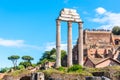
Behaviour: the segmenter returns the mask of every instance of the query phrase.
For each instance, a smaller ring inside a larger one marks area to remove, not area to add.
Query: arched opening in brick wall
[[[119,45],[120,43],[120,39],[115,39],[115,45]]]

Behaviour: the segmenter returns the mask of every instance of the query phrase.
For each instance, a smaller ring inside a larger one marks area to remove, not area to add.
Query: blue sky
[[[120,26],[120,11],[119,6],[120,0],[0,0],[0,55],[0,67],[3,67],[12,66],[11,60],[10,62],[7,58],[7,57],[13,55],[13,54],[21,56],[25,55],[29,55],[33,57],[34,57],[34,59],[33,63],[36,63],[42,55],[42,54],[45,50],[49,50],[55,46],[56,25],[55,20],[58,16],[61,9],[65,8],[69,8],[76,9],[78,13],[79,13],[81,18],[84,22],[84,24],[83,28],[96,29],[102,28],[107,29],[112,29],[113,26]],[[62,22],[61,24],[62,36],[62,49],[66,49],[67,33],[67,27],[66,23]],[[77,32],[78,26],[77,24],[73,24],[73,44],[77,43],[76,42],[78,31]],[[21,60],[17,61],[20,62]]]

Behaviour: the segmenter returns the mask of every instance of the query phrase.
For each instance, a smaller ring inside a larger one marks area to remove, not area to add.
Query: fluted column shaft
[[[61,41],[61,33],[60,24],[60,20],[56,20],[56,52],[57,50],[56,57],[56,68],[60,67],[61,65],[61,51],[60,47]]]
[[[83,66],[83,33],[82,24],[84,23],[80,22],[78,23],[79,27],[78,30],[79,32],[78,36],[79,34],[78,43],[78,64],[82,66]]]
[[[68,54],[67,61],[67,65],[68,67],[72,66],[72,22],[68,22],[68,37],[67,50]]]

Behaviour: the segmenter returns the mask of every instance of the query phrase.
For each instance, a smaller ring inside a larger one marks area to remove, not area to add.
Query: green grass
[[[44,75],[50,76],[52,74],[68,74],[79,75],[88,76],[92,76],[92,74],[84,69],[82,66],[78,65],[73,65],[73,66],[68,68],[66,67],[60,67],[56,69],[51,68],[53,69],[44,70],[40,71],[46,74]]]
[[[67,71],[70,72],[79,72],[83,71],[83,67],[80,65],[74,65],[70,67],[69,67]]]
[[[68,68],[64,67],[60,67],[56,69],[59,71],[61,71],[66,73]]]
[[[66,67],[62,67],[56,68],[58,69],[53,68],[46,70],[40,70],[35,72],[43,72],[45,75],[46,76],[48,77],[52,75],[53,74],[59,74],[63,76],[66,75],[74,75],[72,76],[76,75],[83,76],[81,77],[88,76],[92,76],[92,73],[95,72],[106,72],[112,74],[114,76],[120,76],[120,66],[111,66],[103,68],[94,68],[82,67],[78,65],[74,65],[68,68]],[[13,72],[7,74],[15,77],[23,75],[30,74],[30,71],[25,69],[21,69],[23,70],[17,70]]]
[[[13,72],[7,74],[15,77],[22,75],[29,74],[30,73],[29,70],[21,69],[23,70],[17,70]]]

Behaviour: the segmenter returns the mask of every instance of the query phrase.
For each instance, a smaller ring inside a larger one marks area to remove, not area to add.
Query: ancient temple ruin
[[[57,56],[56,63],[56,67],[60,67],[61,65],[61,48],[60,50],[61,44],[61,29],[60,22],[63,21],[68,23],[68,30],[67,51],[67,56],[63,61],[62,59],[62,64],[63,66],[67,66],[69,67],[73,65],[74,64],[78,64],[84,66],[82,65],[89,67],[102,67],[116,65],[120,65],[120,36],[113,35],[111,31],[109,30],[102,30],[104,29],[96,30],[84,30],[84,32],[82,28],[83,22],[80,17],[76,10],[72,9],[68,9],[64,8],[65,9],[62,9],[59,16],[56,20],[56,47],[57,53],[56,58]],[[72,23],[78,23],[78,37],[77,44],[72,48]]]
[[[83,21],[81,20],[79,15],[76,10],[72,9],[68,9],[66,8],[62,9],[59,16],[56,20],[56,28],[57,26],[56,30],[57,28],[56,33],[56,47],[57,53],[56,58],[57,56],[56,63],[56,67],[60,67],[61,65],[61,48],[60,50],[61,44],[61,32],[60,34],[61,30],[60,27],[61,29],[60,22],[63,21],[68,23],[68,35],[67,38],[68,36],[67,47],[67,66],[72,66],[73,65],[72,60],[72,23],[75,22],[73,23],[78,23],[78,29],[79,33],[78,31],[79,36],[78,45],[79,50],[78,51],[78,60],[79,58],[78,63],[81,65],[83,65],[83,32],[82,27]]]

